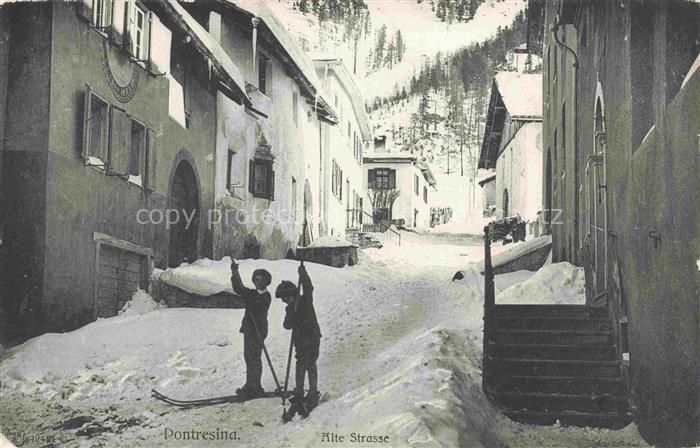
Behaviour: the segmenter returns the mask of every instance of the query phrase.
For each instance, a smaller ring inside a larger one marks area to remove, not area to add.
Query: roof
[[[364,97],[361,92],[353,74],[351,74],[341,59],[326,56],[313,59],[314,65],[318,73],[325,71],[327,68],[335,73],[339,81],[347,92],[360,127],[362,138],[365,141],[372,140],[371,129],[368,116],[365,109]]]
[[[245,81],[240,71],[216,40],[186,11],[178,3],[165,0],[159,0],[165,11],[171,15],[180,27],[192,37],[196,48],[211,62],[213,68],[219,79],[221,90],[235,101],[250,105],[251,101],[245,90]]]
[[[517,72],[500,72],[495,76],[492,86],[483,139],[479,159],[478,168],[494,168],[507,115],[511,116],[511,121],[542,121],[542,78],[540,74],[525,74]]]
[[[542,78],[541,74],[526,74],[515,72],[499,72],[495,78],[495,84],[499,92],[507,110],[512,117],[542,117]]]
[[[301,48],[292,38],[278,19],[265,3],[260,1],[217,0],[213,2],[207,1],[202,1],[198,3],[205,5],[215,4],[224,7],[227,11],[245,15],[251,19],[255,17],[259,18],[261,23],[258,27],[262,34],[263,41],[267,40],[274,46],[281,61],[295,72],[291,76],[300,86],[303,93],[317,109],[318,114],[337,123],[337,115],[327,100],[328,96],[323,89],[312,62]]]
[[[478,184],[482,187],[487,183],[494,181],[496,177],[496,173],[494,172],[492,173],[491,173],[482,178],[483,179],[478,180]]]
[[[405,152],[385,152],[383,153],[365,153],[363,156],[363,163],[393,162],[401,163],[402,162],[417,162],[417,156],[413,154]]]

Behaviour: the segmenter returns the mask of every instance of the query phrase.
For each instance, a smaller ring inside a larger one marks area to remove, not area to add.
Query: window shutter
[[[249,160],[249,177],[248,175],[249,183],[249,191],[252,195],[254,193],[255,173],[255,165],[254,160]]]
[[[389,170],[389,189],[395,189],[396,187],[396,174],[395,170]]]
[[[93,0],[79,0],[76,5],[78,15],[89,22],[91,24],[93,24]]]
[[[149,12],[150,34],[149,40],[150,44],[149,55],[149,70],[154,74],[164,74],[170,71],[170,58],[172,33],[159,19],[153,12]]]
[[[135,4],[134,0],[125,0],[124,3],[125,10],[124,19],[124,29],[122,46],[130,56],[133,54],[132,39],[133,21]]]
[[[156,144],[157,142],[155,131],[151,128],[147,128],[146,157],[146,161],[145,188],[150,191],[155,191],[156,182],[157,154]]]
[[[114,43],[121,47],[124,46],[125,40],[125,33],[126,29],[125,24],[128,3],[121,0],[113,0],[112,17],[112,24],[110,30],[110,37]]]
[[[369,171],[368,169],[368,180],[369,188],[374,188],[376,184],[376,173],[374,169],[370,169]]]
[[[273,201],[274,201],[275,187],[275,172],[274,170],[270,170],[271,174],[270,186],[270,190],[269,199]]]
[[[86,160],[90,154],[90,126],[91,116],[92,92],[90,86],[86,84],[86,89],[84,98],[83,121],[83,140],[81,156]]]
[[[116,107],[112,106],[110,109],[111,115],[110,150],[109,151],[109,170],[112,174],[123,175],[127,174],[130,155],[131,121],[126,112]]]

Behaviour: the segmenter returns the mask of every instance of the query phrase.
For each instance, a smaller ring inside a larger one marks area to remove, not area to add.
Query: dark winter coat
[[[268,312],[271,301],[271,294],[267,291],[261,293],[254,289],[245,287],[242,282],[238,270],[233,270],[231,279],[234,292],[242,297],[245,303],[246,307],[239,332],[247,334],[253,334],[257,336],[252,319],[254,319],[263,341],[268,333]]]
[[[291,329],[295,348],[299,351],[311,345],[317,344],[319,340],[322,336],[313,304],[313,286],[307,273],[304,271],[300,275],[301,293],[293,303],[286,306],[286,313],[283,325],[285,329]]]

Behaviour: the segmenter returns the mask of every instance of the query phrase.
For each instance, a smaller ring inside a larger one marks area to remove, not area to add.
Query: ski
[[[262,396],[254,397],[247,397],[236,395],[232,395],[190,400],[181,400],[166,396],[153,388],[151,392],[153,398],[171,405],[184,408],[193,407],[198,407],[228,403],[240,403],[261,398],[270,398],[281,397],[282,393],[278,391],[265,392]],[[288,392],[286,396],[291,396],[291,392]]]

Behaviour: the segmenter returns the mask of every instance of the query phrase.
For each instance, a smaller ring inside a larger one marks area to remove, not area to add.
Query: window
[[[273,161],[260,158],[256,158],[249,161],[249,191],[256,197],[274,200],[274,182],[275,174],[272,168]]]
[[[233,182],[232,175],[234,158],[236,153],[235,151],[230,150],[228,151],[227,166],[226,189],[232,192],[232,186]]]
[[[261,93],[268,95],[268,84],[267,86],[268,78],[268,73],[270,62],[269,58],[264,55],[260,54],[258,62],[258,88]]]
[[[395,189],[395,170],[391,169],[374,169],[368,171],[368,184],[370,188],[377,189]]]
[[[423,189],[423,199],[426,204],[428,203],[428,191],[427,186],[424,186]]]
[[[419,176],[414,174],[414,191],[416,196],[419,196],[420,194],[420,181]]]
[[[131,145],[129,165],[128,170],[128,174],[134,176],[140,176],[142,171],[142,159],[144,161],[146,144],[146,129],[144,125],[132,119],[131,126]]]
[[[132,26],[131,32],[132,54],[135,59],[141,61],[148,61],[148,39],[149,35],[148,22],[148,11],[138,2],[134,4],[133,17],[131,22]]]
[[[112,2],[108,0],[94,0],[93,7],[93,22],[96,27],[101,30],[108,28],[112,24],[111,15],[112,11],[111,10]]]
[[[332,165],[332,192],[337,198],[342,200],[343,196],[343,183],[342,185],[343,175],[342,170],[336,160],[333,160]]]
[[[296,126],[298,127],[298,114],[299,116],[298,109],[298,94],[297,92],[293,92],[292,97],[292,112],[293,120]]]
[[[347,134],[349,140],[351,137],[351,125],[350,121],[348,121],[347,128]]]
[[[95,157],[102,160],[106,160],[108,153],[107,149],[109,134],[108,105],[105,101],[95,95],[88,92],[89,101],[88,108],[85,119],[87,124],[86,129],[84,155]]]

